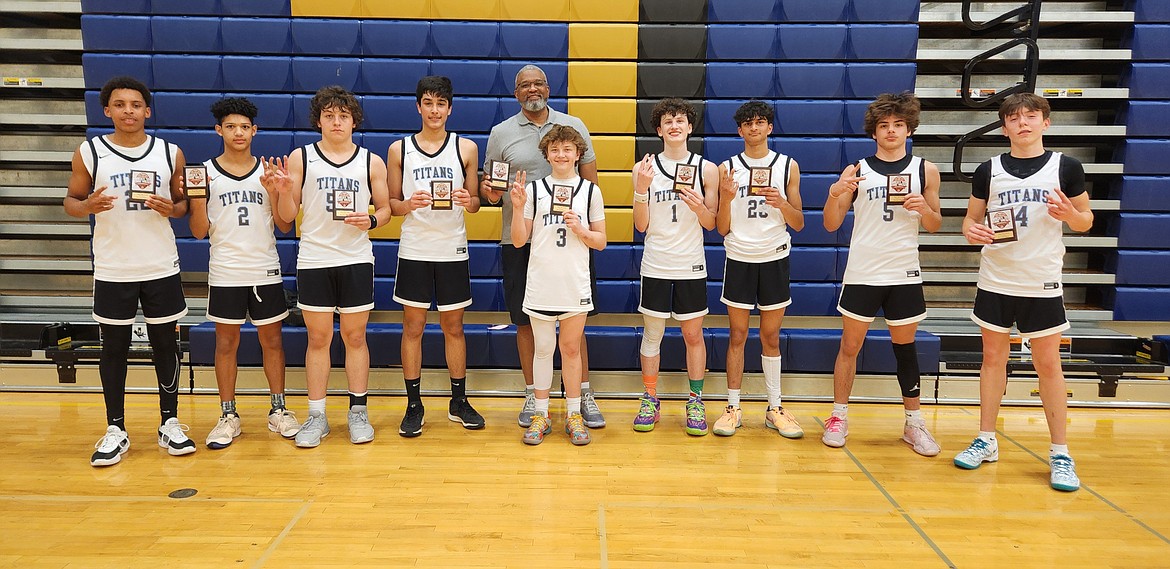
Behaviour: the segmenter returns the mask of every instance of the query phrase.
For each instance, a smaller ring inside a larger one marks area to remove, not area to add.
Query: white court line
[[[283,529],[273,540],[262,556],[253,564],[253,569],[258,569],[264,566],[266,562],[275,552],[277,548],[295,525],[307,512],[313,502],[310,500],[298,511]]]

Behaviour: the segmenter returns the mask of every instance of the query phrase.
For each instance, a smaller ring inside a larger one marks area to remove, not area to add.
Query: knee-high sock
[[[160,414],[162,422],[177,415],[180,365],[178,343],[175,331],[175,322],[159,324],[147,324],[148,337],[154,354],[153,362],[159,387]]]
[[[117,426],[125,431],[125,394],[127,370],[127,358],[132,332],[132,325],[118,325],[100,324],[102,343],[99,365],[99,372],[102,385],[108,424]]]
[[[769,357],[771,356],[761,356],[762,368],[765,381],[765,385],[769,402],[769,407],[781,407],[781,356]]]

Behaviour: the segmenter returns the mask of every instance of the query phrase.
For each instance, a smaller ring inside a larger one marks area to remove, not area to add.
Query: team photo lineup
[[[865,108],[864,133],[876,143],[868,156],[855,156],[828,188],[801,188],[800,163],[768,146],[776,118],[771,104],[754,99],[740,105],[733,117],[743,150],[731,156],[700,156],[687,147],[698,118],[694,106],[682,97],[656,101],[650,120],[663,146],[631,163],[633,228],[644,235],[637,309],[643,321],[638,350],[643,389],[634,417],[605,417],[590,382],[586,322],[597,313],[595,252],[607,247],[605,205],[588,124],[549,106],[549,81],[539,66],[524,65],[514,77],[517,112],[492,128],[485,147],[446,128],[458,104],[458,86],[445,76],[421,76],[414,94],[421,130],[391,143],[384,157],[352,142],[364,118],[357,96],[339,86],[322,86],[307,103],[319,139],[284,156],[254,156],[251,142],[264,123],[247,97],[226,97],[211,105],[206,122],[222,139],[222,154],[198,165],[188,163],[181,148],[146,131],[153,96],[144,83],[125,75],[107,81],[99,99],[114,132],[92,137],[75,150],[64,208],[69,216],[92,219],[93,317],[101,328],[100,376],[108,425],[89,461],[95,468],[118,464],[131,445],[124,416],[131,327],[142,310],[159,386],[158,445],[177,457],[198,449],[177,415],[181,354],[174,328],[187,313],[172,218],[185,218],[194,237],[210,241],[206,319],[215,324],[215,373],[222,413],[204,441],[208,449],[225,449],[243,432],[235,398],[241,326],[255,326],[270,394],[267,428],[303,448],[317,447],[331,432],[325,404],[336,324],[343,347],[348,396],[347,429],[351,444],[369,443],[376,437],[369,413],[370,352],[365,336],[375,302],[374,253],[369,232],[402,217],[392,300],[402,306],[401,365],[408,402],[397,433],[409,439],[424,434],[425,412],[421,391],[423,334],[433,306],[441,328],[451,391],[446,418],[470,430],[485,429],[485,419],[469,401],[464,310],[473,303],[466,214],[499,207],[501,213],[500,258],[507,315],[514,326],[525,395],[517,420],[523,444],[538,445],[551,436],[579,446],[591,443],[590,429],[631,425],[637,433],[657,429],[666,400],[657,396],[666,321],[675,319],[683,340],[689,394],[683,406],[686,434],[732,436],[749,420],[741,406],[746,345],[753,323],[758,329],[767,402],[761,422],[787,440],[804,437],[804,428],[783,404],[780,331],[790,295],[791,235],[805,228],[801,192],[826,192],[823,229],[836,232],[853,212],[849,254],[837,303],[842,334],[833,369],[832,407],[820,434],[824,446],[843,448],[849,433],[848,405],[865,336],[879,315],[888,328],[905,415],[902,441],[916,454],[931,458],[943,452],[922,417],[916,332],[927,315],[918,238],[942,228],[939,167],[907,151],[908,140],[920,126],[921,103],[911,92],[881,94]],[[1094,221],[1081,162],[1043,145],[1052,114],[1047,99],[1019,92],[1004,99],[997,110],[1009,148],[975,170],[961,231],[967,243],[981,248],[972,320],[980,330],[982,346],[978,435],[952,458],[957,469],[970,470],[999,459],[996,423],[1005,389],[1013,326],[1030,345],[1049,434],[1050,486],[1064,492],[1081,488],[1066,437],[1066,387],[1059,354],[1061,333],[1070,327],[1063,300],[1064,228],[1086,233]],[[298,418],[286,401],[282,323],[289,315],[274,232],[286,232],[299,231],[296,302],[306,329],[307,418]],[[726,256],[720,300],[727,310],[726,404],[709,414],[704,398],[708,356],[703,324],[709,309],[704,231],[718,231]],[[554,418],[549,407],[557,351],[566,413]]]

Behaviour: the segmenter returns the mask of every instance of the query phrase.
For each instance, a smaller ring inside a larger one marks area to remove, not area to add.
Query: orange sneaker
[[[765,423],[766,427],[777,430],[781,436],[786,438],[795,439],[803,437],[804,432],[792,414],[787,410],[782,407],[769,407],[766,412],[766,418]]]
[[[723,415],[714,423],[713,434],[721,436],[731,436],[735,434],[737,428],[742,427],[742,409],[729,404],[725,409]]]

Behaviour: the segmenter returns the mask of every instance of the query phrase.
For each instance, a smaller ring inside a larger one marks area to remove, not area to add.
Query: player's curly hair
[[[310,113],[312,124],[315,130],[321,133],[320,116],[325,109],[336,108],[348,111],[352,116],[355,130],[360,126],[364,117],[361,107],[354,94],[337,85],[321,87],[310,101]]]
[[[693,105],[684,99],[678,98],[665,98],[654,105],[652,109],[651,116],[652,127],[657,128],[661,123],[661,117],[669,115],[686,115],[690,124],[694,126],[697,119],[697,114]]]
[[[576,147],[580,156],[584,156],[587,148],[584,138],[575,128],[567,125],[554,125],[541,139],[539,143],[539,149],[547,160],[548,154],[548,146],[562,142],[572,142]]]
[[[103,86],[99,95],[100,103],[103,107],[107,107],[113,91],[119,89],[128,89],[138,91],[142,96],[147,107],[150,107],[152,102],[152,96],[148,87],[143,83],[135,78],[128,76],[117,76],[108,80]]]
[[[921,104],[918,98],[911,92],[906,91],[898,94],[885,93],[878,96],[867,108],[864,118],[864,131],[868,136],[873,137],[876,131],[877,123],[889,117],[896,117],[905,121],[911,135],[917,129],[920,123]]]
[[[222,124],[224,119],[230,115],[239,115],[248,118],[250,122],[255,123],[255,119],[258,113],[258,109],[251,101],[246,98],[229,97],[219,100],[211,105],[210,110],[216,120],[216,124]]]
[[[1045,119],[1050,118],[1051,108],[1049,103],[1045,98],[1033,93],[1018,93],[1007,96],[999,106],[998,116],[1002,120],[1008,116],[1016,114],[1022,111],[1040,111]]]
[[[733,119],[738,127],[757,118],[765,119],[769,124],[774,124],[774,116],[775,112],[772,106],[762,101],[753,99],[741,105],[734,114]]]

